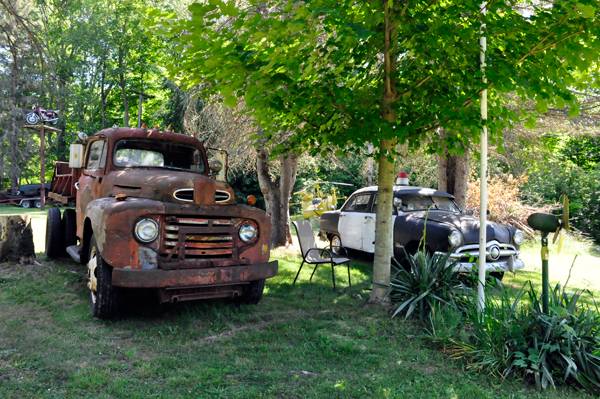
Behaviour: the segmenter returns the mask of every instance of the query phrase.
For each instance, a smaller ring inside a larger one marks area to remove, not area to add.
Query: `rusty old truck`
[[[135,128],[108,128],[88,137],[83,133],[82,141],[72,144],[69,163],[57,162],[49,195],[54,200],[67,204],[75,202],[75,209],[50,208],[48,213],[46,233],[46,255],[51,259],[67,253],[76,261],[87,266],[90,310],[98,318],[110,318],[117,313],[124,290],[156,289],[162,303],[211,298],[232,298],[239,303],[257,304],[261,299],[266,279],[278,273],[278,261],[269,261],[271,235],[269,218],[264,211],[251,206],[236,203],[233,189],[224,181],[226,157],[208,162],[206,148],[194,137],[157,129]]]

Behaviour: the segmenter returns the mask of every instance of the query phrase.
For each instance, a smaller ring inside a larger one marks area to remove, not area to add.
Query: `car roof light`
[[[396,181],[396,185],[405,186],[409,186],[408,175],[405,171],[401,171],[398,176],[397,180]]]

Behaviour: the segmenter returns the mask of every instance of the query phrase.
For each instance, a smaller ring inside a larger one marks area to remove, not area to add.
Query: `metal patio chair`
[[[349,264],[350,259],[346,257],[334,258],[334,255],[329,246],[325,248],[318,248],[316,244],[315,239],[310,220],[303,220],[301,221],[294,221],[292,222],[296,230],[300,245],[303,260],[295,278],[293,283],[294,285],[304,264],[304,263],[316,265],[315,266],[310,278],[311,281],[319,264],[331,264],[332,272],[333,289],[336,289],[335,281],[334,266],[345,264],[347,264],[348,272],[349,284],[351,287],[350,270]],[[347,257],[347,250],[343,247],[336,247],[345,252]]]

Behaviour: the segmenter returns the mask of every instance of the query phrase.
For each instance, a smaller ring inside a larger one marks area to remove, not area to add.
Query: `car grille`
[[[237,230],[234,219],[189,218],[172,216],[166,216],[162,231],[161,254],[168,256],[175,249],[175,254],[171,257],[179,260],[192,261],[203,259],[220,259],[237,258],[237,250],[235,237]],[[182,240],[185,250],[182,255],[180,244]]]

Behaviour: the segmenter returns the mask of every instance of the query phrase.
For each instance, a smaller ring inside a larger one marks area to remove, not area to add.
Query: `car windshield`
[[[400,208],[403,211],[419,211],[431,209],[441,210],[445,210],[453,212],[460,213],[460,209],[455,205],[451,198],[431,196],[401,196],[402,204]]]
[[[114,157],[114,162],[115,166],[124,167],[150,167],[187,170],[201,173],[204,172],[204,159],[200,150],[194,147],[182,144],[162,142],[149,140],[141,140],[127,139],[118,141],[115,146]]]

